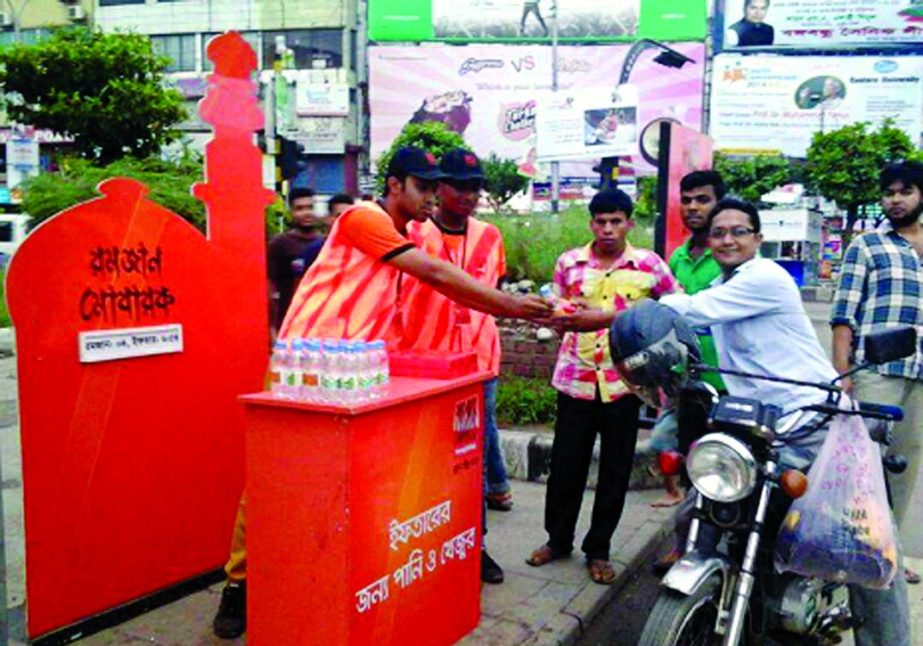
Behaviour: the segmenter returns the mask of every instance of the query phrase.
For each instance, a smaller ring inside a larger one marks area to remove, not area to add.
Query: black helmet
[[[634,392],[649,405],[659,408],[675,405],[679,393],[688,380],[690,364],[700,361],[701,354],[696,335],[690,326],[675,310],[651,300],[643,300],[616,316],[610,330],[610,347],[612,359],[620,375]]]

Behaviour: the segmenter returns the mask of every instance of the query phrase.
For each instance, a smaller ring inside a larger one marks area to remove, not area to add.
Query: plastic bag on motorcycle
[[[787,513],[778,536],[774,558],[776,569],[781,572],[791,571],[804,576],[879,589],[888,588],[897,571],[897,547],[894,528],[888,503],[879,449],[870,438],[863,422],[859,417],[840,415],[835,418],[817,458],[808,474],[809,488],[806,494],[794,502]]]

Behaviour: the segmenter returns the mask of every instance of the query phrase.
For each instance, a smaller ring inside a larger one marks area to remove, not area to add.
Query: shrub
[[[555,418],[557,394],[546,380],[502,375],[498,386],[496,411],[498,423],[506,425],[516,425],[546,423],[553,422]]]
[[[507,277],[512,280],[530,279],[539,284],[552,281],[556,260],[562,253],[570,249],[587,244],[593,240],[589,227],[589,215],[585,206],[573,206],[563,211],[556,217],[546,214],[522,216],[485,216],[484,219],[496,225],[503,235],[507,261]],[[631,245],[648,249],[652,247],[652,236],[648,227],[639,220],[628,236]]]

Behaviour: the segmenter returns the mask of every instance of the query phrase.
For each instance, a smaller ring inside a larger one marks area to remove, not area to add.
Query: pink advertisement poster
[[[546,45],[436,45],[432,46],[378,46],[370,48],[371,153],[373,161],[386,150],[405,124],[429,120],[442,121],[464,136],[466,141],[481,157],[492,153],[527,164],[534,144],[536,99],[552,87],[552,48]],[[633,67],[628,82],[638,88],[638,132],[656,118],[668,118],[695,130],[701,130],[705,49],[701,43],[677,43],[669,45],[694,60],[679,69],[667,68],[654,62],[657,51],[644,51]],[[592,89],[616,86],[629,45],[601,45],[597,46],[562,46],[558,48],[558,90]],[[653,172],[653,167],[644,163],[643,169]]]

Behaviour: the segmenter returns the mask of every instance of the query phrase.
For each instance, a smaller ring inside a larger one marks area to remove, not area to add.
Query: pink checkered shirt
[[[592,243],[584,247],[575,248],[562,254],[557,261],[554,277],[555,290],[558,296],[568,299],[580,299],[598,308],[606,310],[623,311],[642,298],[655,298],[681,290],[666,263],[652,251],[627,246],[621,257],[610,268],[603,267],[593,252]],[[611,402],[627,394],[628,390],[615,369],[610,354],[608,329],[585,333],[565,333],[560,347],[552,384],[559,391],[574,398],[593,400],[598,386],[602,402]]]

